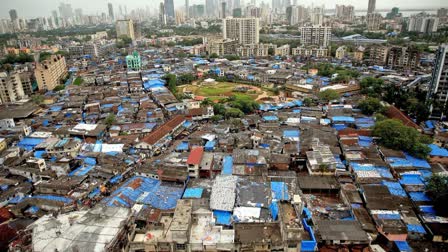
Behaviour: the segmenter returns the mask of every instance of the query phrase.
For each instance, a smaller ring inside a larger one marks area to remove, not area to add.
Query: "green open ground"
[[[184,85],[179,87],[179,89],[182,93],[189,91],[198,96],[203,96],[208,98],[212,100],[218,100],[226,98],[233,95],[238,97],[252,100],[256,99],[260,96],[273,95],[270,91],[265,89],[244,84],[235,83],[227,82],[220,82],[218,83],[204,83],[197,85]],[[247,86],[253,89],[247,92],[242,92],[234,91],[234,87],[235,88],[239,86]]]

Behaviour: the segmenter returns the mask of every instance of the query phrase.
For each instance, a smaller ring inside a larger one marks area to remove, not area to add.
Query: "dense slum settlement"
[[[355,83],[330,85],[318,75],[298,74],[300,68],[278,61],[274,66],[266,60],[250,60],[249,64],[225,60],[212,62],[200,58],[183,60],[158,57],[158,51],[142,52],[147,67],[139,72],[126,71],[121,60],[112,60],[101,63],[86,59],[69,61],[71,80],[78,77],[85,81],[81,86],[68,83],[63,91],[47,91],[40,106],[30,102],[5,107],[0,110],[1,216],[1,250],[25,251],[335,251],[338,247],[360,252],[370,247],[376,251],[410,251],[414,245],[424,241],[447,242],[448,219],[437,215],[431,200],[425,192],[426,179],[434,173],[443,172],[448,160],[448,150],[431,144],[430,160],[419,159],[407,153],[378,146],[370,133],[376,119],[361,113],[356,107],[359,85]],[[186,72],[199,77],[206,73],[213,77],[237,75],[249,81],[272,82],[285,85],[288,93],[313,91],[317,82],[344,94],[345,104],[331,104],[306,107],[300,97],[274,101],[261,100],[259,110],[235,120],[214,122],[209,119],[215,114],[212,105],[203,106],[203,97],[182,98],[173,94],[163,76],[167,73],[179,74]],[[403,121],[410,120],[391,105],[389,116]],[[430,121],[421,130],[439,131],[441,139],[445,131]],[[270,74],[273,68],[278,74]]]

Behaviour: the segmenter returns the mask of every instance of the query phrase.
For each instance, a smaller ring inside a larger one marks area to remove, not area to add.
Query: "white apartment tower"
[[[300,27],[299,29],[301,33],[301,43],[304,45],[317,45],[323,47],[328,47],[331,39],[331,27],[327,26],[306,26],[304,27]]]
[[[434,100],[446,107],[448,99],[448,44],[441,44],[436,53],[436,58],[428,91],[427,96],[427,101]],[[431,107],[431,117],[437,117],[441,118],[444,116],[443,112],[436,108]]]
[[[223,39],[233,39],[238,41],[238,43],[242,45],[257,44],[259,43],[259,18],[232,18],[231,17],[223,19],[222,31],[223,29]]]

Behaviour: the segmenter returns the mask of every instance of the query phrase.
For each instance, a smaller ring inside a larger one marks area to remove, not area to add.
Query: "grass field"
[[[267,92],[269,96],[273,94],[272,93],[263,89],[263,90],[257,87],[250,86],[249,87],[253,89],[247,92],[242,92],[234,91],[234,88],[240,86],[245,85],[243,86],[249,86],[247,85],[242,84],[227,82],[221,82],[212,84],[204,83],[200,85],[188,85],[180,86],[179,90],[183,92],[189,91],[198,96],[203,96],[208,98],[212,100],[219,100],[234,95],[241,98],[254,100],[262,93]]]

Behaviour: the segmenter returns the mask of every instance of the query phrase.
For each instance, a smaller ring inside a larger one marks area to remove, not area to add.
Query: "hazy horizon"
[[[125,1],[113,0],[79,0],[75,1],[69,0],[40,0],[36,1],[26,0],[17,0],[13,1],[7,0],[0,0],[0,2],[3,7],[0,13],[0,18],[9,18],[9,9],[16,9],[18,13],[19,17],[27,18],[45,16],[51,15],[51,11],[58,9],[59,3],[63,2],[71,4],[73,9],[79,8],[83,9],[84,14],[99,14],[103,12],[107,13],[107,5],[110,1],[114,6],[114,10],[118,11],[118,5],[127,6],[129,13],[132,9],[149,7],[156,8],[162,0],[129,0]],[[407,0],[391,0],[387,1],[381,0],[377,0],[376,9],[390,9],[393,7],[398,7],[401,9],[431,9],[444,7],[448,8],[448,3],[444,0],[429,0],[425,1]],[[299,4],[307,6],[312,4],[319,5],[325,5],[326,8],[333,9],[336,4],[351,4],[357,9],[363,10],[367,8],[368,0],[322,0],[318,1],[308,0],[298,0]],[[185,0],[174,0],[176,9],[184,5]],[[205,3],[205,0],[190,0],[190,4],[196,4]],[[272,0],[257,0],[257,4],[263,2],[270,4]],[[240,0],[246,2],[251,0]]]

